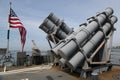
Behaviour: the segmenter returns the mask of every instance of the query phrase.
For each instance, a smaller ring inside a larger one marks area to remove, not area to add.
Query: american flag
[[[26,39],[26,29],[25,29],[23,24],[22,24],[20,20],[13,10],[14,9],[10,8],[9,20],[9,24],[10,28],[18,28],[20,33],[21,38],[22,52],[23,52],[24,47]]]

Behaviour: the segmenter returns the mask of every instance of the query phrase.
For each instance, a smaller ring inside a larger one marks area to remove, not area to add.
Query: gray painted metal
[[[115,51],[117,52],[111,52],[111,56],[115,56],[113,55],[118,56],[120,57],[120,50],[119,52]]]
[[[73,29],[68,27],[66,24],[67,23],[65,23],[54,15],[52,12],[43,22],[39,27],[41,29],[48,34],[48,35],[53,33],[55,37],[59,39],[60,40],[65,39],[67,36],[68,35],[72,33],[73,31]]]
[[[66,45],[64,44],[66,43],[70,40],[75,37],[76,34],[77,36],[77,32],[78,33],[87,26],[85,25],[81,25],[76,31],[71,34],[66,38],[65,39],[64,41],[60,41],[51,51],[57,56],[59,55],[58,52],[58,48],[59,50],[62,46]]]
[[[87,27],[86,28],[82,29],[82,31],[81,31],[75,36],[75,40],[72,40],[68,42],[66,45],[63,46],[63,47],[58,50],[59,55],[60,54],[61,57],[63,57],[65,59],[69,60],[71,58],[71,56],[73,56],[76,52],[78,50],[78,47],[76,43],[77,42],[80,47],[81,45],[92,33],[95,32],[96,30],[99,29],[99,24],[102,25],[105,23],[108,16],[110,16],[113,13],[113,10],[111,8],[107,8],[104,12],[96,16],[96,20],[93,21],[87,25]],[[76,39],[76,42],[75,42]],[[100,23],[98,24],[98,23]],[[96,20],[97,20],[97,21]]]
[[[57,17],[52,13],[50,13],[50,14],[47,18],[51,20],[55,25],[60,27],[62,31],[63,30],[66,34],[68,34],[72,33],[73,29],[72,31],[72,28],[70,28],[65,24],[67,23],[65,23]]]
[[[52,22],[58,26],[60,23],[61,25],[61,20],[58,18],[56,18],[58,17],[53,14],[55,13],[50,13],[48,17],[46,17],[52,21]]]
[[[61,57],[60,61],[61,65],[67,64],[70,68],[74,70],[75,69],[79,66],[84,64],[86,63],[82,61],[84,61],[86,56],[89,57],[91,55],[90,53],[94,52],[96,47],[98,47],[98,45],[100,45],[103,40],[104,38],[105,40],[105,33],[108,37],[108,32],[109,34],[112,30],[114,24],[117,20],[118,19],[114,16],[112,16],[113,12],[113,9],[111,8],[106,8],[105,11],[99,14],[98,14],[94,17],[89,18],[87,24],[81,25],[83,27],[79,27],[76,31],[73,31],[71,27],[70,29],[63,21],[58,18],[52,13],[48,16],[40,26],[39,28],[40,28],[50,36],[53,35],[52,37],[55,36],[58,40],[57,44],[51,51],[56,55],[60,57],[56,59],[59,59]],[[101,58],[100,60],[102,61],[104,57]],[[106,53],[104,52],[102,52],[102,54]],[[104,56],[105,55],[100,55],[100,56]],[[96,53],[99,54],[99,53],[100,52]]]
[[[59,64],[64,67],[66,63],[66,60],[63,58],[62,57],[59,61]]]
[[[40,28],[44,31],[49,34],[53,32],[57,29],[57,27],[53,22],[48,19],[45,19],[41,25],[38,27]]]
[[[41,24],[40,27],[38,28],[40,28],[48,34],[50,34],[56,31],[58,32],[57,33],[56,35],[58,36],[59,34],[59,39],[63,39],[66,38],[67,34],[61,30],[59,30],[57,31],[58,28],[58,26],[56,26],[53,22],[48,19],[45,19],[43,23],[42,22],[42,26]]]
[[[66,38],[67,36],[67,34],[61,30],[58,30],[56,33],[56,37],[61,40]]]
[[[41,51],[40,50],[37,46],[34,40],[32,40],[33,45],[34,47],[32,49],[32,56],[36,56],[41,55]]]
[[[67,64],[69,64],[67,65],[73,69],[77,69],[75,68],[80,64],[78,63],[82,63],[80,62],[84,59],[84,55],[86,55],[86,56],[93,50],[95,50],[93,49],[99,45],[101,41],[104,37],[104,33],[106,34],[107,35],[109,31],[110,31],[113,26],[113,24],[117,21],[117,17],[113,16],[111,18],[111,24],[107,22],[108,23],[105,23],[104,27],[103,25],[103,30],[104,32],[103,34],[103,32],[99,30],[90,40],[91,41],[89,41],[85,44],[83,48],[83,52],[80,52],[80,51],[75,54],[69,61]]]
[[[100,75],[96,72],[92,72],[91,75],[91,80],[99,80],[99,76],[97,75]]]
[[[116,65],[120,65],[120,49],[112,49],[110,60],[111,63]]]
[[[120,49],[112,49],[111,52],[119,52],[120,54]]]
[[[55,56],[58,56],[58,49],[62,47],[64,45],[64,41],[63,43],[62,41],[58,43],[51,51]]]

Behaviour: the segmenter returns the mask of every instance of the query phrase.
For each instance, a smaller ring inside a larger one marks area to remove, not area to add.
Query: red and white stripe
[[[26,30],[20,20],[15,13],[11,8],[12,12],[10,12],[11,14],[9,15],[9,26],[10,26],[10,28],[19,28],[20,36],[21,36],[22,53],[23,52],[24,46],[26,41]],[[13,13],[14,15],[12,15]],[[12,15],[12,16],[11,16]]]
[[[23,26],[23,25],[19,19],[18,17],[9,17],[9,21],[11,29],[12,28],[22,28]]]

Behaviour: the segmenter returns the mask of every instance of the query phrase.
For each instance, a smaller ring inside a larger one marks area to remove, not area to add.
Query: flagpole
[[[26,39],[26,31],[23,25],[20,21],[20,20],[12,9],[11,6],[11,1],[10,3],[10,10],[8,11],[10,11],[8,15],[9,15],[9,23],[8,27],[7,40],[7,49],[6,54],[9,53],[9,42],[10,32],[10,28],[19,28],[19,30],[21,38],[22,49],[21,52],[23,52],[24,46]]]
[[[10,31],[10,26],[9,22],[8,22],[8,26],[7,39],[7,49],[6,54],[10,53],[9,52],[9,43]],[[10,1],[9,11],[8,15],[11,15],[10,14],[11,3],[12,4]],[[8,17],[8,21],[9,21],[9,16]]]
[[[10,56],[8,55],[9,51],[9,42],[10,30],[10,26],[9,22],[8,23],[8,27],[7,36],[7,48],[6,53],[4,57],[4,62],[3,63],[4,67],[4,71],[5,73],[7,69],[6,64],[4,64],[6,61],[6,57]],[[9,16],[10,14],[11,3],[10,1],[9,12],[8,14]],[[8,22],[9,21],[9,17],[8,15]]]

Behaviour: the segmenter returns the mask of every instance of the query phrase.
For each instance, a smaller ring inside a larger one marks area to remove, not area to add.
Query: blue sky
[[[25,46],[25,50],[31,50],[33,46],[31,40],[35,40],[36,43],[38,47],[42,50],[46,50],[50,49],[46,39],[46,35],[42,30],[38,28],[39,26],[43,21],[49,14],[51,12],[52,12],[58,17],[61,19],[64,19],[65,23],[70,27],[76,28],[81,24],[87,21],[86,20],[86,19],[92,16],[95,16],[97,12],[101,12],[105,10],[104,9],[108,7],[112,7],[114,10],[114,16],[115,14],[118,18],[118,22],[115,24],[115,28],[117,29],[114,34],[113,45],[115,46],[120,45],[120,20],[119,22],[120,14],[120,0],[0,0],[0,48],[5,48],[7,45],[7,41],[6,37],[7,35],[8,21],[9,3],[10,2],[12,2],[12,7],[13,9],[20,19],[27,31],[27,38]],[[11,27],[10,32],[10,50],[20,50],[21,48],[20,37],[18,29],[12,29]]]

